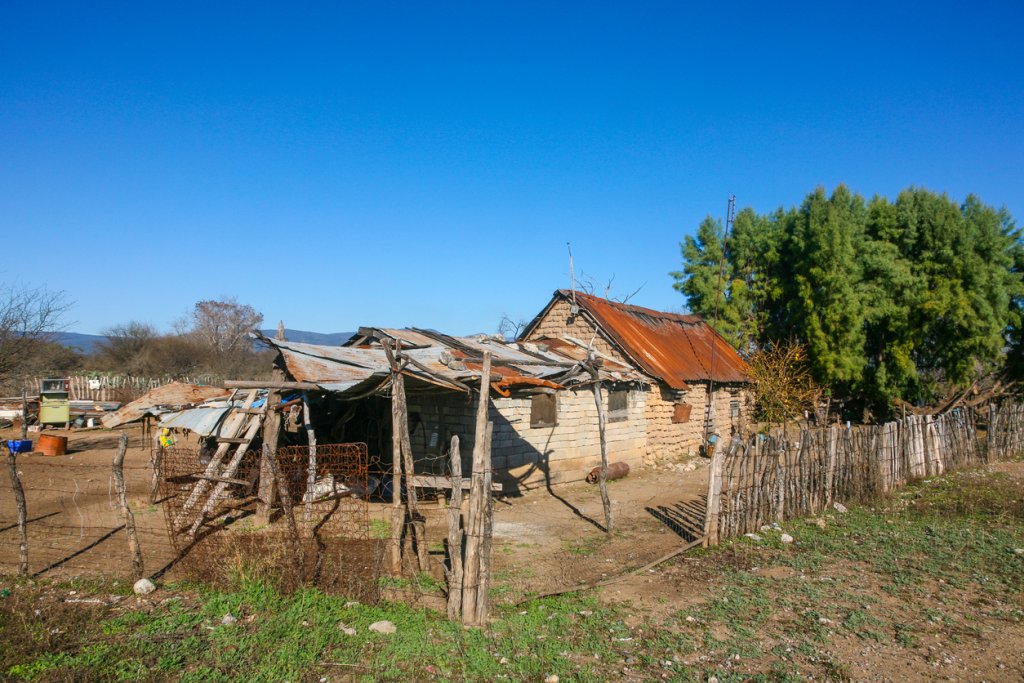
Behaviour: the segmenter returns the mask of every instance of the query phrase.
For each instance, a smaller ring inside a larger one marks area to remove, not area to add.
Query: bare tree
[[[152,325],[136,321],[130,322],[113,326],[102,331],[106,338],[97,344],[97,355],[100,362],[112,368],[131,373],[145,372],[146,355],[160,335]]]
[[[248,348],[250,344],[248,333],[259,326],[264,317],[250,305],[239,304],[236,298],[224,298],[220,300],[207,300],[196,303],[192,315],[192,325],[189,334],[219,353],[226,353]]]
[[[502,335],[506,341],[511,341],[516,340],[529,322],[522,318],[514,319],[508,314],[504,312],[497,328],[498,333]]]
[[[64,316],[72,306],[63,292],[48,290],[44,288],[29,288],[0,285],[0,378],[6,379],[19,373],[37,350],[53,340],[53,333],[65,328]]]
[[[628,303],[628,301],[642,290],[646,283],[642,284],[635,290],[625,295],[612,296],[611,292],[613,288],[616,275],[613,273],[603,287],[604,291],[603,298],[623,304]],[[597,292],[600,288],[597,281],[593,276],[581,271],[579,278],[576,279],[576,283],[581,291],[592,296],[598,296]]]

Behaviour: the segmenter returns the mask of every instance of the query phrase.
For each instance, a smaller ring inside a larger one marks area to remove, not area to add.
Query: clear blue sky
[[[1024,57],[1020,3],[966,3],[715,3],[716,9],[680,3],[255,3],[83,3],[5,2],[0,10],[0,210],[4,256],[0,280],[67,291],[74,331],[93,333],[133,318],[165,327],[201,299],[230,295],[263,311],[268,324],[326,332],[354,329],[357,325],[428,326],[458,334],[494,330],[502,314],[530,318],[569,277],[565,242],[571,241],[578,268],[602,283],[615,274],[614,296],[644,286],[633,303],[674,311],[684,305],[666,273],[679,267],[679,243],[707,214],[722,215],[729,192],[759,211],[797,204],[814,186],[845,182],[858,192],[891,196],[912,183],[962,198],[971,191],[1024,221]]]

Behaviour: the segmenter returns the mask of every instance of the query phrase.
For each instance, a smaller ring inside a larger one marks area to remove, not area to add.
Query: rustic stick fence
[[[69,399],[74,401],[127,402],[154,388],[176,381],[202,385],[215,384],[222,379],[211,375],[175,378],[169,377],[144,377],[129,375],[109,375],[99,376],[77,375],[68,378]],[[25,379],[23,384],[33,394],[38,394],[43,377]]]
[[[707,543],[713,545],[722,539],[751,533],[772,522],[818,514],[835,503],[867,502],[915,480],[962,468],[985,464],[991,460],[1024,452],[1024,406],[1012,402],[978,408],[959,407],[939,416],[915,415],[882,425],[800,430],[797,434],[754,435],[748,439],[734,438],[725,449],[714,453],[709,474],[708,500],[704,528]]]

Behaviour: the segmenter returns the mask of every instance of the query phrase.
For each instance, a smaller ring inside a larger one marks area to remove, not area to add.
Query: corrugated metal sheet
[[[599,326],[623,352],[648,374],[662,380],[673,389],[686,389],[688,381],[705,381],[712,379],[717,382],[740,383],[750,382],[747,364],[730,344],[698,316],[668,313],[616,302],[577,292],[574,298],[583,311],[591,316]],[[570,298],[573,294],[567,290],[558,290],[556,297]],[[714,365],[712,372],[712,354]]]
[[[430,330],[405,330],[388,329],[374,331],[382,338],[399,339],[414,344],[414,348],[404,348],[402,354],[416,362],[407,364],[404,375],[450,389],[458,389],[460,384],[479,383],[482,368],[478,360],[486,350],[492,354],[492,388],[506,396],[515,387],[533,387],[562,388],[559,379],[570,371],[579,357],[560,354],[555,350],[525,343],[506,343],[490,337],[452,337]],[[296,381],[313,383],[325,390],[355,396],[371,392],[389,380],[390,368],[385,351],[379,345],[362,339],[359,346],[332,347],[271,339],[260,336],[262,342],[280,351],[289,375]],[[644,381],[644,376],[626,367],[606,368],[607,378],[619,381]]]
[[[101,422],[105,428],[111,428],[138,420],[148,414],[156,414],[163,411],[157,409],[161,406],[173,406],[178,407],[200,403],[210,399],[227,396],[230,392],[222,388],[196,385],[176,381],[150,390],[139,398],[123,406],[118,410],[102,417]]]
[[[227,401],[214,401],[192,408],[160,416],[160,427],[164,428],[183,429],[189,430],[203,436],[207,436],[217,433],[227,414],[231,409]],[[237,401],[234,406],[241,407],[242,401]]]

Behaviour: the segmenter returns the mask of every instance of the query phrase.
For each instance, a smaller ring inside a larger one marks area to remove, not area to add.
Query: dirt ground
[[[30,571],[37,576],[49,578],[96,575],[128,576],[130,568],[122,517],[116,503],[112,464],[120,433],[103,430],[46,430],[48,434],[68,436],[68,453],[62,456],[18,455],[17,466],[27,500]],[[156,571],[174,558],[164,530],[163,515],[158,506],[149,504],[148,494],[151,477],[148,440],[144,443],[141,428],[125,430],[130,439],[124,465],[129,504],[135,516],[148,571]],[[17,570],[18,540],[16,508],[5,466],[0,506],[0,572],[13,572]],[[21,436],[6,429],[0,436],[4,440]],[[38,439],[39,434],[29,434],[30,438]]]
[[[659,628],[687,632],[689,615],[722,611],[732,583],[750,581],[775,600],[743,647],[726,646],[737,635],[718,625],[704,636],[707,648],[696,647],[678,663],[710,670],[769,671],[793,651],[830,679],[866,681],[925,680],[1024,681],[1024,625],[1000,615],[1024,605],[995,605],[983,591],[933,582],[913,588],[912,599],[892,592],[862,563],[819,557],[820,565],[809,569],[754,551],[739,543],[723,554],[688,553],[640,574],[628,576],[599,590],[601,603],[619,608],[633,641],[647,643],[647,658]],[[529,492],[495,501],[493,552],[494,592],[497,602],[516,603],[528,596],[597,582],[657,559],[696,537],[702,521],[707,469],[703,461],[649,468],[609,484],[615,522],[612,534],[603,532],[603,512],[598,488],[583,482]],[[130,578],[127,544],[115,498],[110,467],[120,434],[101,430],[69,432],[70,453],[61,457],[20,456],[17,463],[28,495],[31,573],[45,580],[95,576]],[[165,581],[180,578],[160,507],[149,502],[150,471],[148,441],[137,428],[127,430],[131,441],[125,465],[130,502],[139,525],[147,573],[160,574]],[[867,623],[903,624],[914,633],[912,644],[888,634],[866,636],[851,625],[850,605],[824,604],[815,608],[814,638],[807,638],[806,612],[783,596],[815,590],[817,586],[842,587],[842,595],[871,607]],[[17,539],[13,495],[0,496],[0,573],[15,573],[17,566]],[[431,501],[422,501],[435,566],[443,560],[444,509]],[[1024,463],[999,463],[990,468],[1006,476],[1024,493]],[[634,681],[628,644],[623,646],[622,665],[609,673],[611,679]],[[387,506],[378,505],[370,516],[387,519]],[[742,649],[756,643],[756,655]]]
[[[504,600],[515,601],[527,594],[542,593],[596,580],[651,561],[694,537],[702,522],[706,470],[703,461],[693,461],[686,472],[682,464],[638,471],[609,484],[615,527],[611,535],[603,532],[603,512],[598,488],[585,482],[530,490],[518,497],[500,498],[495,502],[493,554],[496,582]],[[130,568],[123,522],[116,501],[111,466],[120,433],[103,430],[47,430],[51,434],[68,436],[68,454],[50,457],[37,454],[19,456],[17,462],[28,504],[30,571],[38,577],[53,578],[96,575],[128,577]],[[138,526],[147,573],[158,573],[168,581],[180,577],[171,562],[176,557],[168,539],[162,507],[150,503],[150,442],[138,426],[123,431],[130,436],[124,469],[129,501]],[[13,495],[3,495],[0,499],[0,573],[16,572],[18,539]],[[422,501],[438,577],[444,553],[436,547],[446,535],[445,509],[431,501]],[[371,517],[390,518],[389,506],[371,504]],[[197,445],[186,438],[178,437],[180,446]],[[16,438],[9,429],[0,438]]]

